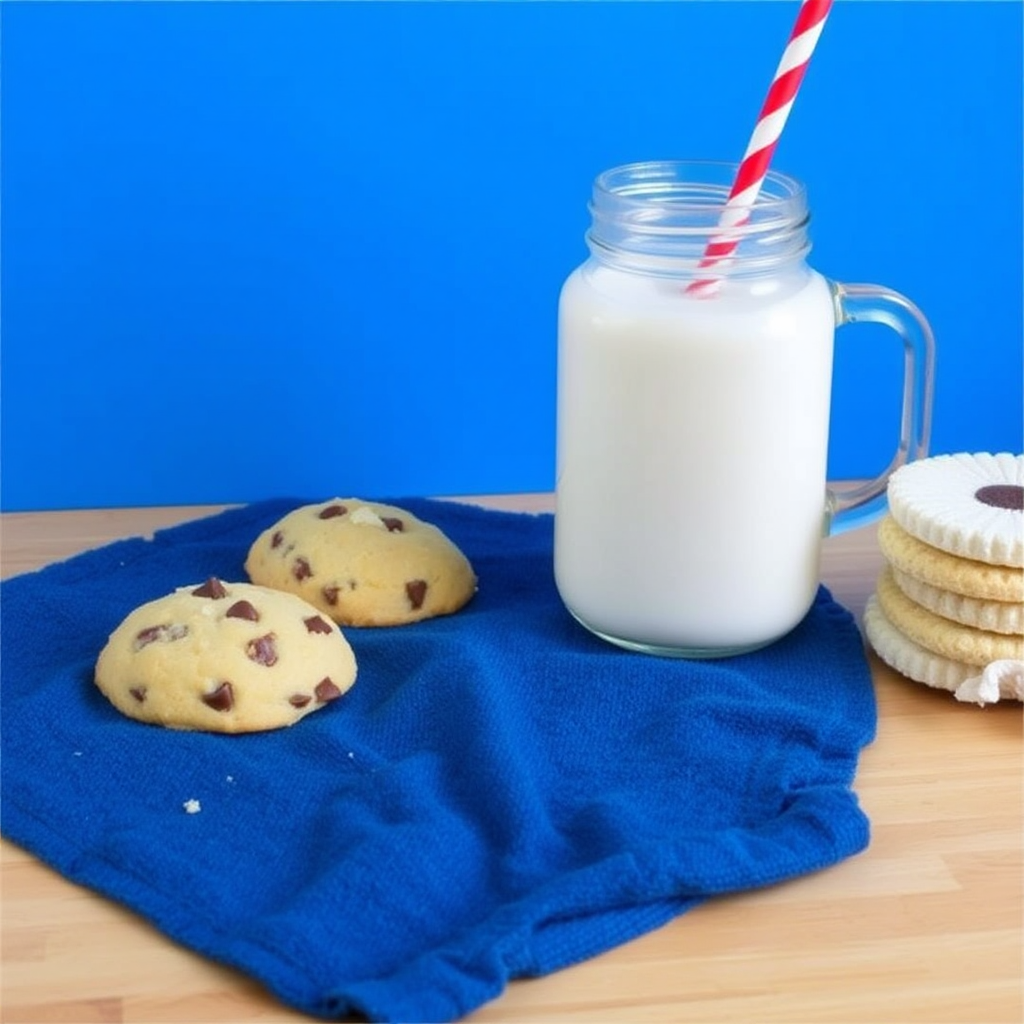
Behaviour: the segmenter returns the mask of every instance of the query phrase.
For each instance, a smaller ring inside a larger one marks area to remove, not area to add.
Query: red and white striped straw
[[[832,0],[802,0],[800,9],[725,205],[719,224],[722,233],[710,241],[697,268],[702,269],[715,267],[724,270],[739,244],[738,237],[725,233],[746,223],[760,191],[772,157],[832,5]],[[713,294],[721,283],[720,274],[694,279],[685,290],[702,296]]]

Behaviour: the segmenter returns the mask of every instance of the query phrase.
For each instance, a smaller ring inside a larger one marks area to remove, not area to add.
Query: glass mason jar
[[[666,161],[633,164],[606,171],[595,180],[591,205],[590,258],[567,278],[560,295],[555,540],[555,578],[569,612],[593,633],[623,647],[660,655],[710,657],[743,653],[775,641],[796,626],[809,611],[817,591],[822,537],[877,519],[884,511],[887,479],[900,464],[926,455],[930,423],[933,340],[927,320],[908,299],[883,287],[832,283],[807,265],[809,214],[804,186],[790,177],[770,172],[745,223],[725,229],[722,215],[737,166],[723,163]],[[876,321],[894,329],[906,351],[899,444],[890,463],[874,480],[842,491],[827,488],[827,457],[835,327],[858,321]],[[709,268],[700,264],[710,244],[724,239],[738,243],[730,258]]]

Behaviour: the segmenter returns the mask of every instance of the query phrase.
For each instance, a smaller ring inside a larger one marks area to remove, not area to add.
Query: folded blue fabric
[[[823,589],[803,624],[769,649],[733,659],[700,663],[661,659],[619,650],[591,636],[563,609],[552,579],[552,517],[504,513],[419,498],[395,501],[441,528],[465,551],[479,575],[479,593],[456,615],[399,627],[345,630],[358,659],[359,678],[349,694],[286,730],[235,736],[174,731],[133,722],[116,711],[92,683],[93,664],[108,635],[134,606],[211,575],[243,582],[245,553],[256,535],[300,501],[272,500],[106,547],[2,584],[2,832],[69,877],[130,906],[176,940],[258,977],[286,1003],[323,1018],[359,1013],[378,1021],[454,1020],[500,994],[509,979],[551,972],[647,932],[713,895],[767,885],[834,864],[868,844],[868,825],[850,788],[861,748],[873,738],[876,714],[871,678],[855,621]],[[198,799],[201,813],[185,814],[183,803]]]

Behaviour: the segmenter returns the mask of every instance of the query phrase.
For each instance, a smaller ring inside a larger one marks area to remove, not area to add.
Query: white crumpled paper
[[[956,699],[963,702],[972,702],[982,706],[998,702],[1001,698],[1024,701],[1024,661],[1005,659],[993,662],[986,666],[981,674],[967,679],[958,686],[954,692]]]

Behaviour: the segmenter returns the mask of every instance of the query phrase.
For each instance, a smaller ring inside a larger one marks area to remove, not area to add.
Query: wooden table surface
[[[826,871],[763,890],[715,900],[622,947],[546,978],[513,982],[503,996],[466,1019],[474,1021],[756,1023],[887,1022],[989,1024],[1024,1021],[1022,864],[1024,784],[1021,704],[977,708],[898,677],[871,656],[880,714],[877,740],[864,752],[855,788],[874,829],[869,850]],[[130,911],[68,882],[13,844],[0,845],[2,952],[0,986],[2,1022],[114,1022],[204,1024],[308,1021],[277,1002],[254,981],[176,945]],[[0,519],[3,575],[13,575],[117,538],[147,533],[218,509],[184,507],[4,515]],[[837,599],[860,617],[881,562],[872,528],[827,540],[822,575]],[[535,510],[551,508],[547,494],[468,499],[499,507]]]

